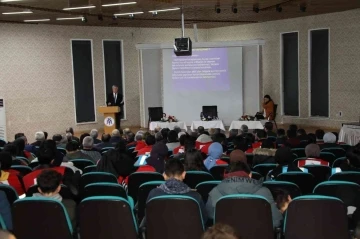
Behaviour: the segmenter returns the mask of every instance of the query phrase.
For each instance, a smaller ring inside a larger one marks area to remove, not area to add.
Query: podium
[[[99,112],[104,114],[104,130],[105,134],[111,134],[114,129],[116,129],[116,114],[120,112],[120,107],[116,106],[102,106],[98,107],[98,109]]]

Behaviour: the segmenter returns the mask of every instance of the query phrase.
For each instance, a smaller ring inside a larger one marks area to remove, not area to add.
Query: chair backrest
[[[10,205],[14,202],[19,198],[17,193],[15,189],[12,187],[8,185],[4,184],[0,184],[0,191],[4,191],[7,197],[7,199]]]
[[[292,149],[291,149],[293,153],[297,155],[297,159],[298,158],[306,157],[305,150],[304,148],[294,148]]]
[[[215,180],[214,179],[213,176],[209,173],[202,171],[187,171],[186,174],[184,181],[184,183],[188,185],[190,188],[195,189],[196,185],[197,185],[202,182]]]
[[[201,195],[204,202],[205,203],[207,202],[209,194],[213,188],[217,186],[217,185],[221,183],[221,181],[205,181],[207,182],[202,182],[198,184],[195,188],[197,192]]]
[[[281,189],[289,192],[292,199],[293,198],[303,195],[300,189],[295,183],[283,181],[265,181],[264,183],[263,181],[263,186],[267,187],[271,192],[275,199],[279,192],[278,189]]]
[[[282,173],[275,178],[276,181],[285,181],[295,183],[300,189],[303,195],[304,194],[311,194],[315,186],[315,179],[313,175],[309,173],[301,172],[285,172],[287,173]]]
[[[161,196],[150,199],[146,207],[146,223],[147,227],[146,234],[146,239],[157,239],[161,238],[182,239],[186,238],[189,239],[199,239],[204,232],[204,228],[202,216],[198,202],[191,197],[178,195],[171,195],[167,196]]]
[[[213,117],[217,118],[218,116],[217,106],[216,105],[214,106],[202,106],[202,111],[204,116],[211,116],[213,119]]]
[[[151,190],[156,188],[165,182],[163,181],[152,181],[144,183],[139,187],[138,193],[137,208],[138,210],[137,215],[138,221],[140,224],[145,215],[145,210],[148,196]]]
[[[25,164],[29,164],[30,163],[28,159],[26,157],[16,156],[16,159],[19,159],[25,162],[27,163]]]
[[[132,197],[135,203],[137,202],[138,191],[140,186],[144,183],[152,181],[164,181],[163,175],[159,174],[161,173],[153,172],[135,172],[130,175],[128,179],[128,195]]]
[[[83,198],[85,198],[97,196],[114,196],[123,198],[127,200],[127,194],[125,189],[120,184],[116,183],[92,183],[87,185],[86,185],[83,191]]]
[[[214,223],[223,223],[232,226],[236,230],[238,234],[247,239],[274,238],[273,223],[270,203],[263,197],[254,195],[238,194],[221,197],[217,202],[215,208]],[[243,217],[239,217],[239,215],[247,215]]]
[[[79,219],[80,235],[81,239],[105,238],[108,239],[116,239],[120,238],[125,239],[137,239],[138,234],[138,230],[134,215],[131,207],[127,200],[121,197],[107,196],[102,196],[100,197],[90,197],[83,200],[82,201],[79,206]],[[95,214],[97,218],[93,218]]]
[[[64,155],[68,154],[67,153],[65,148],[57,147],[57,150],[60,152]]]
[[[149,122],[154,121],[160,121],[163,116],[163,108],[161,107],[148,107]]]
[[[224,157],[221,157],[221,160],[226,162],[226,163],[230,164],[230,157],[226,156],[222,156]]]
[[[357,206],[357,202],[360,198],[360,185],[357,184],[352,182],[338,181],[326,181],[328,182],[323,182],[317,185],[314,189],[313,193],[319,195],[330,196],[338,198],[343,201],[346,206]]]
[[[336,157],[333,153],[327,152],[320,152],[320,154],[319,158],[327,161],[331,164],[329,165],[332,165],[336,159]]]
[[[262,175],[264,177],[266,177],[269,172],[270,171],[276,168],[278,166],[275,164],[259,164],[253,167],[253,171],[258,173]]]
[[[62,203],[56,200],[45,198],[23,198],[25,199],[20,199],[14,202],[12,209],[13,223],[14,233],[18,239],[26,239],[30,238],[45,239],[49,238],[56,239],[72,239],[72,234],[73,232],[71,222],[67,213],[67,212]]]
[[[266,178],[264,176],[256,172],[252,172],[254,171],[250,172],[252,173],[252,177],[253,179],[260,180]]]
[[[319,165],[305,165],[304,168],[308,169],[308,172],[312,174],[315,178],[316,184],[323,182],[328,180],[328,179],[331,174],[331,169],[329,166]]]
[[[350,149],[351,147],[351,145],[347,144],[340,144],[339,146],[345,150],[346,151]]]
[[[28,166],[33,169],[41,164],[38,163],[40,162],[31,162]]]
[[[81,170],[84,170],[86,166],[91,166],[95,165],[94,162],[88,159],[74,159],[69,161],[70,162],[72,162],[75,167]]]
[[[336,198],[332,197],[313,195],[315,196],[302,196],[295,199],[290,203],[287,211],[284,224],[285,238],[298,239],[316,239],[323,238],[330,239],[349,238],[347,211],[346,207],[342,201]]]
[[[28,166],[20,165],[13,165],[12,164],[11,169],[15,170],[19,172],[21,176],[24,176],[32,172],[32,168]]]
[[[62,197],[64,199],[68,199],[75,200],[75,197],[69,188],[65,185],[61,184],[61,188],[59,193]],[[32,197],[34,193],[38,193],[38,186],[36,185],[30,186],[26,193],[26,197]]]
[[[329,178],[330,181],[343,181],[352,182],[356,183],[360,185],[360,172],[345,171],[347,172],[342,172],[331,175]]]
[[[214,179],[217,180],[222,180],[224,177],[225,171],[228,167],[229,166],[225,164],[223,165],[216,165],[210,169],[210,172]]]
[[[339,146],[340,147],[332,148],[325,148],[320,151],[323,152],[327,152],[332,153],[334,154],[336,158],[345,157],[346,155],[346,151],[342,148]]]
[[[92,166],[88,166],[83,169],[83,174],[91,172],[96,172],[97,170],[97,166],[95,165],[90,165]]]
[[[23,159],[16,158],[12,160],[12,166],[15,165],[28,165],[27,161],[23,160]]]
[[[345,161],[346,163],[347,158],[345,157],[339,157],[341,158],[337,158],[332,165],[332,168],[336,168],[341,166],[340,165],[344,163]]]
[[[82,175],[80,181],[80,190],[84,189],[85,186],[92,183],[104,182],[113,183],[118,183],[117,179],[114,175],[110,173],[100,172],[91,172]]]
[[[5,222],[2,217],[0,213],[0,229],[4,230],[8,230],[7,229]]]

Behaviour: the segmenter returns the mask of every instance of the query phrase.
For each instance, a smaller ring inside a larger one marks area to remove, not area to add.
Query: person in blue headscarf
[[[218,164],[227,164],[227,163],[221,160],[221,158],[223,154],[223,148],[221,144],[217,142],[215,142],[211,144],[208,151],[208,156],[205,160],[204,164],[207,169],[209,170],[213,167]]]

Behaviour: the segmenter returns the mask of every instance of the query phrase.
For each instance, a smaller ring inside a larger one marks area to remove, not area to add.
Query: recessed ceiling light
[[[129,15],[129,16],[138,14],[142,14],[145,12],[131,12],[127,13],[118,13],[113,15],[116,16],[124,16]]]
[[[88,6],[74,7],[64,8],[63,10],[67,11],[70,10],[74,10],[85,9],[89,9],[97,7],[95,6],[92,5]]]
[[[105,4],[101,6],[103,7],[109,7],[116,6],[131,5],[138,3],[136,2],[125,2],[123,3],[119,3],[109,4]]]
[[[149,11],[150,13],[159,12],[175,11],[180,10],[181,9],[177,7],[173,8],[165,9],[153,10]]]
[[[83,17],[71,17],[67,18],[57,18],[55,19],[60,21],[63,20],[83,20]]]
[[[51,20],[49,19],[33,19],[29,20],[24,20],[24,22],[46,22]]]
[[[8,15],[23,14],[29,14],[34,13],[32,11],[28,10],[27,11],[15,12],[5,12],[1,13],[4,15]]]

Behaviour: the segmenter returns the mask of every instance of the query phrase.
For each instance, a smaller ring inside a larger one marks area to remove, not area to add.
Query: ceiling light
[[[118,13],[113,15],[116,16],[124,16],[129,15],[129,16],[138,14],[142,14],[145,12],[132,12],[128,13]]]
[[[235,3],[232,7],[232,12],[236,14],[238,11],[236,4]]]
[[[89,6],[74,7],[65,8],[62,10],[68,11],[69,10],[73,10],[86,9],[95,8],[96,6],[91,5]]]
[[[282,8],[279,4],[277,5],[276,6],[276,11],[278,12],[282,12]]]
[[[60,21],[61,20],[81,20],[84,18],[82,17],[70,17],[68,18],[57,18],[55,19]]]
[[[164,9],[156,10],[152,10],[148,12],[151,13],[155,13],[156,11],[156,13],[160,12],[175,11],[180,10],[180,8],[176,7],[174,8]]]
[[[101,6],[103,7],[109,7],[116,6],[131,5],[138,3],[136,2],[125,2],[123,3],[119,3],[109,4],[105,4]]]
[[[5,12],[1,13],[4,15],[8,15],[23,14],[29,14],[34,13],[32,11],[28,10],[27,11],[15,12]]]
[[[24,20],[24,22],[46,22],[51,20],[49,19],[33,19],[29,20]]]

